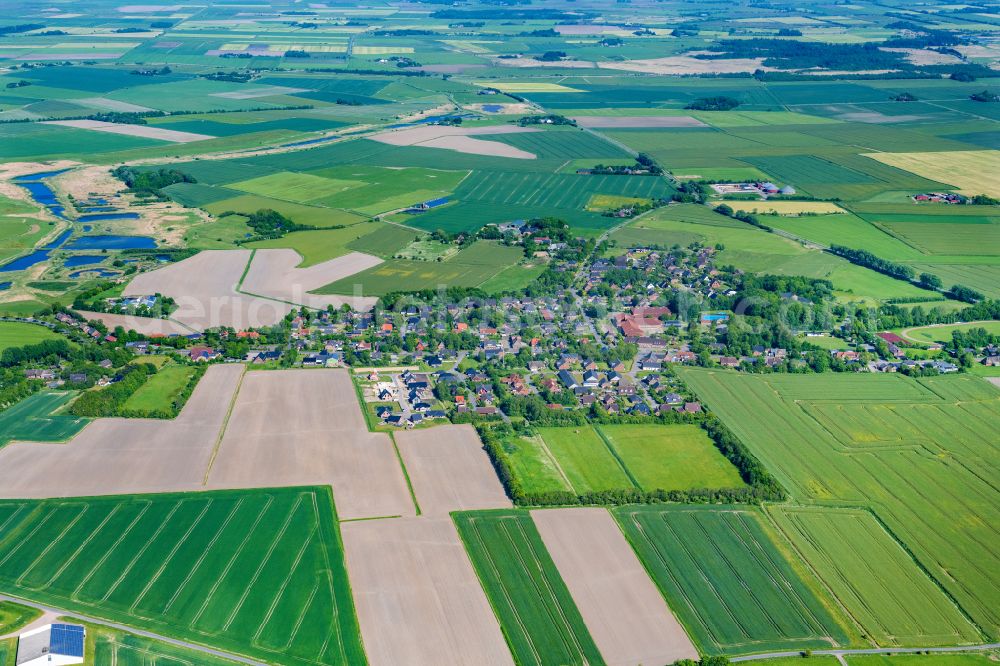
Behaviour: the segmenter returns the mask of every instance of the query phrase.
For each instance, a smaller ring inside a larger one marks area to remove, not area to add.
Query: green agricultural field
[[[13,602],[3,601],[0,604],[0,635],[12,633],[29,624],[42,615],[42,612],[34,608]],[[0,658],[0,664],[5,663]]]
[[[539,428],[538,432],[549,451],[570,484],[572,490],[578,494],[636,487],[622,465],[614,456],[603,439],[592,426],[578,427]]]
[[[448,195],[468,176],[469,171],[449,171],[426,168],[393,168],[375,167],[352,164],[325,168],[308,172],[314,175],[345,181],[358,182],[359,186],[325,196],[316,198],[315,203],[329,207],[355,211],[365,214],[374,215],[406,207]]]
[[[967,332],[971,329],[984,329],[992,335],[1000,335],[1000,321],[990,320],[991,321],[969,322],[960,324],[942,325],[935,325],[905,329],[902,333],[907,339],[924,344],[939,342],[944,343],[950,343],[952,339],[952,332],[957,331]]]
[[[214,202],[205,206],[205,210],[215,215],[221,215],[227,212],[249,214],[262,209],[273,209],[299,224],[323,228],[357,224],[364,220],[361,216],[345,211],[281,200],[248,194]]]
[[[279,238],[247,243],[245,247],[257,249],[292,248],[304,257],[302,266],[309,266],[350,253],[355,250],[353,243],[364,241],[370,234],[379,232],[384,225],[376,222],[362,222],[337,229],[324,229],[293,232]]]
[[[421,235],[421,232],[395,224],[380,224],[372,232],[350,241],[347,245],[351,250],[372,254],[386,258],[390,257]]]
[[[244,655],[257,660],[290,664],[364,664],[365,660],[343,560],[343,552],[329,488],[290,488],[269,490],[0,502],[0,584],[25,598]]]
[[[478,287],[505,269],[516,264],[524,255],[520,248],[502,246],[490,241],[480,241],[443,261],[418,261],[399,259],[366,270],[316,290],[320,294],[354,294],[355,285],[360,285],[365,296],[379,296],[394,291],[411,291],[453,286]]]
[[[863,510],[776,507],[769,512],[820,578],[844,604],[854,621],[879,644],[898,643],[913,646],[969,642],[977,636],[966,619],[954,605],[942,602],[941,591],[875,518],[871,513]]]
[[[531,436],[512,436],[502,442],[514,475],[527,493],[541,493],[553,491],[568,491],[573,489],[553,454],[539,434]]]
[[[199,666],[232,666],[235,662],[198,651],[120,631],[99,625],[86,624],[86,643],[85,652],[89,663],[104,665],[129,666],[181,666],[197,664]]]
[[[846,657],[849,666],[990,666],[996,663],[997,657],[996,652],[985,651],[972,653],[934,653],[919,655],[910,654],[896,655],[850,655]]]
[[[161,368],[125,401],[124,408],[140,412],[155,413],[171,413],[176,415],[178,411],[176,405],[181,393],[188,385],[191,379],[197,372],[198,368],[186,365],[169,365]]]
[[[361,180],[342,180],[301,173],[280,172],[277,173],[227,185],[228,188],[266,197],[299,203],[308,203],[365,185]]]
[[[880,636],[878,626],[863,629],[883,644],[975,643],[1000,634],[1000,531],[1000,514],[995,489],[1000,483],[1000,473],[991,462],[998,454],[996,436],[1000,391],[976,376],[948,376],[915,380],[893,375],[752,376],[729,372],[681,368],[680,377],[771,471],[799,503],[821,503],[869,509],[916,561],[915,567],[930,578],[926,585],[899,579],[895,599],[922,599],[920,617],[878,617],[879,623],[906,628],[910,633]],[[811,542],[791,531],[788,536],[820,576],[833,575],[821,556],[843,547],[842,539],[829,530],[811,530]],[[859,589],[870,584],[871,572],[881,568],[877,550],[858,550],[854,556],[858,564],[843,571],[842,590]],[[839,602],[852,617],[865,617],[863,600],[829,584]]]
[[[12,441],[58,442],[67,440],[77,433],[88,423],[89,419],[61,415],[56,413],[76,396],[74,392],[41,392],[29,396],[0,413],[0,447]]]
[[[494,172],[483,171],[475,173],[463,182],[455,195],[458,200],[491,203],[504,206],[510,205],[548,207],[556,209],[584,209],[596,194],[643,199],[668,197],[673,191],[664,179],[650,176],[618,176],[551,174],[543,175],[514,172]]]
[[[703,429],[695,425],[628,424],[624,425],[600,425],[597,429],[644,490],[689,490],[699,488],[737,488],[745,485],[735,467],[721,455]]]
[[[505,637],[518,664],[589,665],[604,664],[603,660],[566,586],[547,551],[528,512],[515,510],[455,513],[454,520],[482,584],[498,618]]]
[[[65,339],[64,337],[43,326],[19,322],[0,322],[0,351],[12,347],[18,347],[48,340]]]
[[[847,645],[851,637],[834,615],[829,602],[798,562],[787,553],[758,510],[749,508],[648,507],[621,507],[612,511],[621,527],[660,590],[700,650],[707,654],[736,654]]]
[[[213,221],[193,225],[185,232],[184,239],[188,246],[197,249],[231,249],[235,247],[238,241],[242,241],[252,235],[252,230],[247,226],[245,217],[238,215],[232,215],[219,218]]]

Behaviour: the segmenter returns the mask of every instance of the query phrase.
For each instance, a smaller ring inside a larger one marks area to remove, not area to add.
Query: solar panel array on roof
[[[80,657],[84,657],[84,628],[78,625],[60,624],[54,624],[51,626],[50,649],[50,653],[68,656]]]
[[[435,199],[424,202],[424,206],[431,208],[437,207],[448,203],[449,199],[446,197]]]

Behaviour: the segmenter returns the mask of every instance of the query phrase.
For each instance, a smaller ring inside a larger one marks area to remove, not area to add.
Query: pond
[[[83,215],[79,217],[79,222],[93,222],[105,220],[139,219],[139,214],[134,212],[115,212],[113,213],[103,213]]]
[[[85,275],[105,278],[117,276],[118,272],[101,269],[95,269],[91,268],[74,272],[69,274],[69,277],[74,279]]]
[[[59,202],[54,192],[43,180],[50,177],[66,172],[68,170],[60,170],[26,175],[14,178],[13,182],[28,190],[33,199],[38,203],[46,207],[56,216],[65,219],[65,208]]]
[[[503,108],[503,106],[499,104],[483,104],[482,107],[483,111],[489,113],[496,113],[500,112]]]
[[[103,261],[107,258],[105,255],[74,255],[67,258],[63,265],[67,268],[71,268],[93,264],[99,263]]]
[[[151,237],[141,236],[113,235],[81,236],[65,247],[70,250],[83,250],[106,249],[110,250],[131,249],[152,249],[157,247],[155,240]]]

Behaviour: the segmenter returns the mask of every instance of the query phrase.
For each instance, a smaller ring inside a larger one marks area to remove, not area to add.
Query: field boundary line
[[[393,446],[394,452],[402,470],[407,487],[415,508],[415,515],[420,516],[422,512],[412,484],[412,482],[393,432],[388,432],[389,438]]]
[[[553,464],[555,468],[566,484],[570,491],[576,493],[578,492],[571,482],[569,478],[564,471],[558,461],[545,442],[543,437],[539,434],[536,434],[531,437],[537,440],[543,452],[546,456]]]
[[[242,388],[242,384],[246,375],[246,366],[244,365],[240,378],[229,404],[228,408],[214,443],[210,458],[206,467],[202,482],[202,487],[207,486],[210,474],[219,453],[224,436],[228,428],[228,424],[234,410],[237,399]]]
[[[593,428],[604,443],[609,452],[615,459],[626,476],[635,488],[642,490],[641,485],[628,468],[610,439],[599,426],[594,425]]]

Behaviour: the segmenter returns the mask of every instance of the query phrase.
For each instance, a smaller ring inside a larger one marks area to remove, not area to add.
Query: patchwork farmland
[[[990,666],[1000,659],[1000,179],[1000,17],[995,0],[839,3],[520,0],[146,4],[5,0],[0,16],[0,666],[28,666],[20,633],[59,617],[86,625],[83,662],[103,666],[444,666],[720,666],[757,660],[769,666],[893,666]]]

